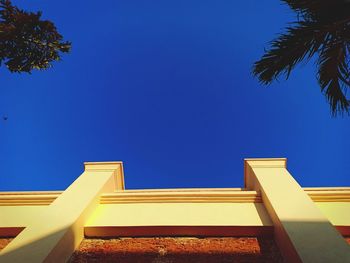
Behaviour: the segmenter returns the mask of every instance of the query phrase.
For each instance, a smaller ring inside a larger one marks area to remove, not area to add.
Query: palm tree
[[[350,71],[349,67],[350,55],[350,0],[281,0],[297,13],[298,17],[297,21],[292,23],[286,28],[286,32],[282,34],[276,39],[271,42],[270,49],[266,51],[260,60],[254,63],[253,69],[253,73],[259,80],[262,84],[269,84],[281,75],[285,75],[287,79],[294,67],[300,62],[304,60],[308,61],[316,54],[318,55],[317,62],[317,80],[331,107],[332,114],[343,113],[349,113],[350,109],[350,100],[346,97],[346,93],[350,86]]]

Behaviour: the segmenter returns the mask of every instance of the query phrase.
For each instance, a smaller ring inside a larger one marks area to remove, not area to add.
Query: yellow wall
[[[46,206],[0,206],[0,227],[25,227],[33,222],[34,219],[48,207]]]
[[[317,206],[321,211],[328,219],[334,226],[350,226],[350,202],[319,202],[315,203]]]
[[[250,226],[271,226],[272,223],[262,203],[152,203],[140,204],[136,203],[134,204],[100,204],[88,221],[86,226],[130,226],[179,225],[205,225],[210,226],[215,225],[230,226],[235,225]]]
[[[0,193],[0,228],[7,229],[26,227],[0,254],[0,262],[66,262],[85,234],[100,233],[107,236],[109,229],[129,229],[133,227],[138,231],[143,227],[150,229],[159,229],[164,227],[182,229],[188,227],[196,229],[224,229],[224,234],[245,234],[250,235],[274,232],[282,251],[287,256],[290,250],[294,257],[285,257],[291,262],[345,262],[344,259],[350,261],[350,248],[336,230],[334,226],[344,233],[350,233],[350,188],[317,188],[303,189],[286,170],[286,159],[250,159],[245,162],[245,189],[215,189],[125,190],[122,162],[86,163],[84,172],[69,188],[62,192]],[[243,230],[234,232],[226,232],[230,227]]]
[[[258,226],[263,225],[267,226],[272,225],[271,221],[262,203],[160,203],[147,203],[145,204],[100,204],[88,221],[86,226],[126,226],[155,225],[165,225],[169,224],[180,225],[254,225]],[[47,206],[0,206],[0,227],[24,227],[30,224],[35,216],[39,214],[47,208]],[[334,226],[350,226],[350,202],[315,202],[317,206],[321,211],[330,221]]]

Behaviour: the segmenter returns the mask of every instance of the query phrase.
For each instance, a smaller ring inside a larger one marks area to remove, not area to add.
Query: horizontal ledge
[[[199,203],[206,202],[255,202],[261,202],[261,197],[259,193],[255,191],[247,191],[240,188],[204,188],[200,189],[159,189],[137,190],[123,190],[101,195],[100,202],[102,204],[131,203],[137,203],[186,202],[195,202]],[[31,192],[0,192],[0,206],[27,206],[50,205],[63,191],[51,191]],[[315,202],[350,202],[350,187],[328,187],[314,188],[308,187],[303,189],[310,197]]]
[[[154,189],[150,188],[152,189],[128,189],[116,191],[113,193],[145,193],[152,192],[150,193],[159,192],[164,192],[168,193],[175,192],[230,192],[234,191],[238,192],[247,191],[247,189],[245,188],[168,188],[158,189]]]
[[[102,204],[129,203],[173,203],[175,202],[179,203],[183,202],[188,203],[192,202],[199,203],[207,203],[234,202],[261,202],[261,196],[255,191],[216,191],[211,189],[206,191],[182,191],[160,192],[156,191],[140,192],[133,192],[121,191],[113,193],[105,194],[101,195],[100,202]]]
[[[158,236],[156,237],[165,236],[189,236],[212,237],[223,237],[246,236],[273,236],[273,226],[109,226],[99,227],[91,226],[84,228],[84,233],[86,237],[143,237]]]
[[[145,199],[147,200],[117,200],[105,201],[101,201],[100,204],[124,204],[141,203],[145,203],[143,204],[150,203],[262,203],[262,199],[243,199],[239,200],[235,199],[233,200],[229,200],[223,199],[225,200],[209,199],[182,199],[178,200],[166,199],[162,200],[162,199],[149,200]]]
[[[258,236],[273,235],[273,226],[107,226],[91,226],[84,228],[85,237],[130,237],[153,236],[219,236]],[[15,237],[26,227],[0,227],[0,238],[11,237]],[[350,226],[340,225],[342,226],[335,226],[342,236],[350,236]]]
[[[0,202],[0,207],[3,206],[48,206],[53,202],[11,202],[13,203],[7,202]]]
[[[335,191],[337,192],[342,191],[350,191],[350,187],[347,187],[344,186],[340,187],[303,187],[303,190],[306,191],[322,191],[320,192]]]
[[[7,191],[5,192],[0,192],[0,199],[1,197],[1,196],[5,195],[18,196],[16,195],[25,196],[53,196],[57,197],[58,196],[65,191]]]
[[[253,197],[254,198],[259,196],[258,192],[252,191],[247,192],[215,193],[211,192],[203,193],[205,192],[182,193],[144,193],[140,194],[132,193],[133,194],[127,193],[102,194],[101,196],[101,200],[105,200],[121,198],[145,199],[150,198],[150,199],[163,198],[230,198],[249,198]]]
[[[47,200],[49,201],[54,200],[59,196],[19,196],[21,197],[17,196],[7,195],[9,196],[0,196],[0,200],[17,201],[23,201],[36,200],[38,201]]]
[[[197,203],[244,203],[248,202],[255,203],[261,203],[262,201],[260,193],[253,191],[223,191],[210,189],[206,190],[202,189],[201,191],[165,191],[161,192],[157,191],[137,191],[139,192],[121,191],[101,195],[100,202],[102,204],[111,204],[134,203],[188,203],[192,202]],[[350,202],[350,188],[333,189],[329,188],[321,190],[316,190],[313,188],[309,188],[304,190],[314,202]]]

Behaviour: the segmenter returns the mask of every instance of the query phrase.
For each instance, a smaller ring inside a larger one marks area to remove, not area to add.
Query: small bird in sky
[[[6,115],[4,115],[3,118],[4,121],[7,121],[8,120],[8,116]]]

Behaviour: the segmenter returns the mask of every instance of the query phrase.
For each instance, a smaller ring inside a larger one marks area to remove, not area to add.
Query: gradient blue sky
[[[316,82],[313,63],[298,67],[287,82],[282,79],[268,87],[263,87],[251,75],[252,63],[260,57],[269,41],[275,37],[287,23],[295,19],[294,14],[278,0],[258,1],[179,0],[137,1],[53,1],[36,0],[28,2],[14,1],[19,6],[32,11],[42,10],[44,18],[54,21],[62,35],[73,43],[72,51],[50,70],[28,74],[10,74],[4,68],[0,68],[0,115],[8,115],[8,121],[0,121],[0,190],[58,190],[66,188],[83,170],[83,161],[99,161],[120,160],[124,161],[126,188],[227,187],[243,187],[243,159],[249,157],[287,157],[289,170],[302,186],[350,186],[350,117],[331,118],[329,107]]]

